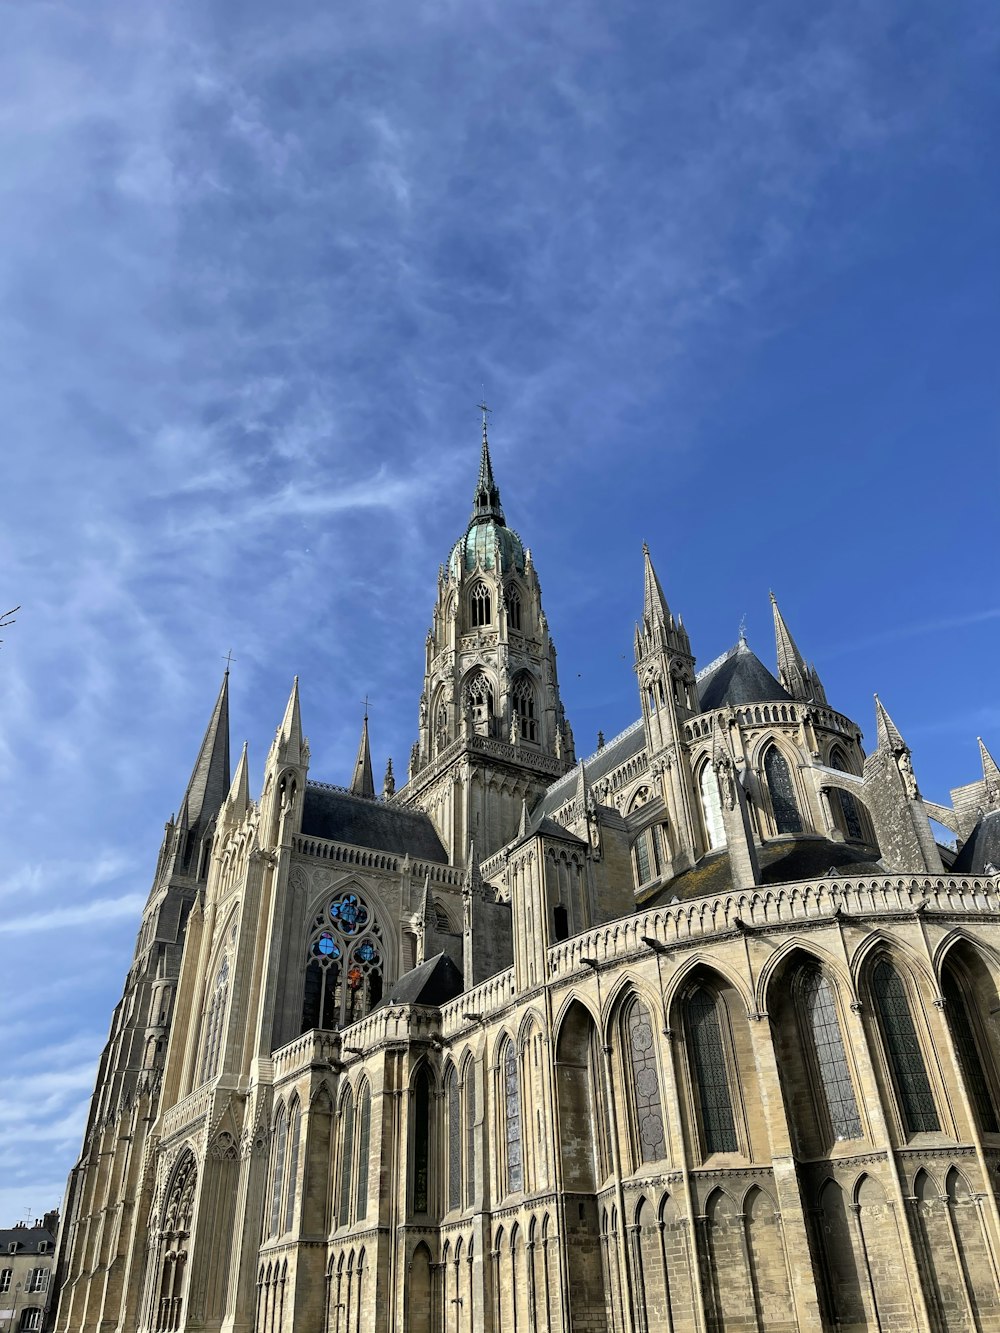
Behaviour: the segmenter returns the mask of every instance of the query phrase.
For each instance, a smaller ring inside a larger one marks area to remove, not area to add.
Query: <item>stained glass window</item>
[[[835,797],[841,813],[843,831],[849,839],[864,842],[865,838],[857,803],[853,794],[841,788],[834,788]],[[845,757],[840,748],[834,748],[830,757],[830,766],[841,772],[851,772]]]
[[[964,994],[958,979],[949,971],[945,972],[943,990],[946,1001],[946,1013],[968,1092],[973,1102],[981,1130],[985,1133],[998,1133],[997,1115],[978,1048]]]
[[[632,1085],[640,1160],[644,1162],[660,1160],[666,1155],[663,1119],[654,1047],[653,1031],[646,1008],[640,1001],[634,1000],[627,1011],[626,1024],[632,1075]]]
[[[940,1125],[917,1036],[901,977],[884,958],[875,967],[872,977],[872,986],[877,1014],[905,1128],[910,1133],[939,1131]]]
[[[505,1132],[507,1167],[507,1192],[517,1192],[523,1188],[522,1125],[516,1053],[513,1044],[508,1042],[505,1051],[503,1068],[505,1116]]]
[[[383,987],[383,957],[380,927],[363,897],[353,892],[346,892],[333,899],[315,921],[308,949],[303,999],[302,1031],[312,1028],[336,1029],[364,1017],[381,999]]]
[[[332,902],[329,907],[329,913],[331,920],[344,935],[353,935],[365,927],[369,918],[368,906],[355,893],[347,893]]]
[[[359,1148],[356,1214],[358,1221],[367,1218],[369,1173],[371,1099],[369,1087],[365,1084],[359,1097]]]
[[[777,747],[773,745],[768,748],[764,758],[764,768],[774,816],[776,831],[780,833],[802,833],[802,824],[795,796],[791,773],[786,758]]]
[[[475,1131],[476,1111],[475,1064],[470,1059],[466,1065],[464,1082],[466,1105],[466,1144],[465,1167],[466,1206],[472,1206],[475,1198]]]
[[[719,998],[705,987],[700,987],[689,998],[687,1004],[687,1032],[689,1053],[701,1117],[702,1130],[706,1154],[737,1151],[738,1147],[733,1114],[732,1101],[718,1011]]]
[[[221,1048],[225,1014],[228,995],[229,963],[228,958],[224,958],[218,971],[205,1022],[205,1033],[202,1060],[202,1080],[206,1081],[214,1077],[218,1071],[218,1065]]]
[[[448,1156],[449,1168],[448,1205],[449,1209],[458,1209],[461,1205],[461,1168],[462,1146],[460,1103],[457,1074],[453,1066],[449,1072],[446,1084],[446,1096],[448,1112]]]
[[[271,1201],[270,1235],[278,1234],[281,1211],[281,1204],[288,1126],[286,1111],[283,1105],[279,1109],[274,1127],[274,1139],[275,1145],[273,1167]]]
[[[512,693],[513,705],[517,715],[521,739],[538,741],[538,724],[535,707],[535,693],[530,679],[524,675],[520,675],[514,685]]]
[[[299,1104],[296,1100],[289,1112],[289,1156],[287,1177],[288,1183],[285,1210],[284,1231],[288,1233],[293,1227],[296,1198],[301,1126],[301,1112]]]
[[[853,1086],[848,1066],[832,988],[818,967],[808,966],[799,971],[798,980],[800,1009],[815,1052],[821,1092],[825,1102],[834,1136],[839,1141],[850,1140],[862,1137],[862,1128]]]
[[[341,1122],[342,1126],[341,1133],[342,1151],[338,1225],[343,1226],[347,1224],[350,1218],[350,1193],[353,1164],[354,1138],[354,1107],[352,1094],[349,1089],[342,1104]]]
[[[700,776],[700,791],[707,846],[708,851],[726,846],[726,837],[720,797],[717,780],[711,764],[706,762],[702,768]]]
[[[489,625],[492,619],[491,610],[491,600],[490,593],[485,583],[478,582],[473,589],[470,598],[471,622],[473,627],[479,627]]]
[[[425,1067],[421,1067],[415,1080],[413,1096],[414,1120],[413,1152],[414,1156],[413,1191],[413,1208],[416,1213],[428,1212],[429,1190],[429,1167],[430,1089],[428,1073]]]

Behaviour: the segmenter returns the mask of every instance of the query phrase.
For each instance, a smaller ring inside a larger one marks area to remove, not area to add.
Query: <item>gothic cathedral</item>
[[[168,822],[131,964],[99,1069],[81,1156],[69,1179],[59,1257],[58,1333],[751,1333],[1000,1331],[1000,770],[980,742],[982,775],[941,806],[922,798],[908,745],[876,697],[876,745],[866,755],[858,724],[832,706],[774,602],[775,672],[741,640],[701,669],[645,548],[634,647],[639,716],[582,761],[560,698],[557,665],[531,552],[506,522],[484,432],[471,518],[439,572],[407,782],[374,788],[366,722],[349,787],[315,780],[295,682],[253,800],[246,749],[230,774],[228,677],[224,680],[178,815]],[[930,819],[954,832],[955,848],[937,844]]]

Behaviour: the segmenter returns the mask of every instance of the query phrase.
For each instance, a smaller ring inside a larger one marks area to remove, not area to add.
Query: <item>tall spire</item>
[[[474,522],[483,519],[491,519],[499,525],[505,525],[505,520],[500,500],[499,490],[494,479],[487,434],[487,415],[490,410],[486,405],[484,400],[479,406],[482,412],[482,443],[480,467],[476,490],[474,496],[472,518]]]
[[[355,795],[369,799],[374,799],[375,793],[369,743],[368,720],[367,709],[364,715],[362,732],[350,787],[350,791]]]
[[[250,806],[248,767],[248,744],[244,742],[240,759],[224,804],[223,823],[239,823]]]
[[[230,784],[229,704],[228,697],[229,673],[227,668],[181,805],[188,827],[200,834],[217,814],[227,794]]]
[[[877,748],[886,749],[895,754],[910,750],[901,734],[876,693],[875,698],[877,730]]]
[[[296,674],[282,721],[277,732],[274,745],[279,753],[280,762],[297,765],[308,760],[303,760],[303,752],[305,748],[302,732],[299,697],[299,678]]]
[[[770,594],[774,623],[777,664],[777,678],[785,690],[795,699],[803,701],[814,700],[823,701],[822,690],[818,680],[805,662],[789,630],[778,606],[773,590]]]
[[[671,615],[659,580],[652,561],[648,545],[644,541],[643,545],[644,571],[644,606],[643,617],[648,629],[657,624],[666,626],[671,623]]]

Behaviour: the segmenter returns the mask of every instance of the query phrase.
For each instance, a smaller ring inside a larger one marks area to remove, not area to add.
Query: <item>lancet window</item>
[[[478,732],[488,728],[494,711],[494,696],[489,681],[484,673],[479,671],[471,677],[466,687],[466,698],[473,724]]]
[[[731,1089],[720,1012],[722,1006],[720,997],[704,985],[691,993],[686,1002],[686,1031],[690,1068],[700,1115],[701,1136],[706,1155],[718,1152],[735,1152],[738,1148]]]
[[[946,1003],[946,1013],[958,1058],[981,1131],[992,1134],[1000,1132],[997,1115],[984,1062],[963,988],[958,978],[948,967],[944,973],[942,990]]]
[[[350,1201],[354,1154],[354,1103],[352,1091],[348,1088],[344,1095],[341,1105],[341,1163],[338,1226],[346,1226],[350,1219]]]
[[[288,1122],[286,1108],[282,1103],[274,1119],[271,1191],[270,1235],[278,1234],[281,1212],[282,1190],[285,1177],[285,1160],[288,1136]]]
[[[293,1228],[297,1190],[301,1126],[301,1111],[300,1104],[296,1098],[289,1108],[289,1142],[284,1224],[283,1229],[286,1233]]]
[[[536,713],[535,690],[529,677],[523,674],[514,681],[512,692],[512,705],[518,721],[518,728],[521,739],[533,742],[538,741],[538,721]]]
[[[634,843],[635,866],[638,885],[643,885],[661,874],[659,836],[658,829],[654,826],[642,831]]]
[[[721,800],[716,776],[711,763],[707,762],[702,767],[699,780],[699,784],[707,850],[714,850],[726,846],[726,836],[723,818]]]
[[[202,1083],[212,1078],[217,1074],[228,998],[230,969],[228,957],[224,957],[218,970],[205,1017],[201,1077]]]
[[[506,593],[507,619],[509,628],[516,631],[522,631],[522,606],[520,594],[515,586],[508,585]]]
[[[492,624],[492,601],[489,589],[485,583],[480,580],[472,589],[470,595],[470,601],[471,623],[473,627],[482,627]]]
[[[522,1121],[517,1055],[513,1043],[508,1041],[505,1047],[502,1065],[506,1183],[507,1193],[519,1192],[523,1187]]]
[[[636,998],[630,1002],[624,1016],[623,1031],[626,1039],[633,1105],[637,1157],[639,1162],[658,1161],[666,1155],[661,1098],[656,1062],[653,1031],[646,1005]]]
[[[798,971],[794,981],[797,1014],[804,1041],[814,1054],[817,1089],[835,1141],[845,1141],[862,1137],[862,1126],[842,1036],[833,989],[819,967],[810,963]]]
[[[833,799],[836,803],[835,818],[839,811],[841,830],[848,839],[861,842],[867,841],[865,835],[857,802],[853,794],[841,788],[833,788]],[[830,754],[830,767],[843,772],[852,772],[840,747],[835,747]]]
[[[908,1133],[931,1132],[940,1130],[940,1124],[904,985],[900,975],[885,958],[876,964],[872,974],[871,986],[879,1025],[904,1127]]]
[[[157,1333],[174,1333],[182,1326],[182,1313],[187,1285],[187,1243],[192,1224],[197,1176],[197,1169],[194,1157],[188,1151],[176,1168],[164,1211],[160,1237],[160,1257],[154,1326]]]
[[[465,1103],[465,1205],[470,1208],[475,1202],[475,1133],[476,1109],[475,1064],[470,1058],[465,1065],[464,1081]]]
[[[412,1196],[414,1213],[427,1213],[429,1208],[430,1112],[430,1080],[426,1065],[422,1065],[415,1078],[412,1093],[413,1117],[413,1173]]]
[[[357,892],[347,891],[332,899],[314,920],[312,936],[308,944],[303,1004],[302,1031],[312,1028],[335,1029],[345,1026],[363,1017],[382,999],[385,951],[381,928],[366,900]]]
[[[461,1121],[461,1107],[457,1073],[453,1065],[449,1070],[445,1085],[446,1102],[448,1122],[448,1208],[452,1211],[461,1207],[462,1195],[462,1161],[463,1141]]]
[[[802,833],[802,822],[795,796],[793,781],[787,760],[777,746],[771,744],[764,755],[764,769],[777,833]]]
[[[371,1108],[371,1097],[368,1085],[364,1084],[359,1094],[358,1114],[359,1122],[358,1171],[356,1214],[357,1220],[363,1220],[367,1217],[368,1205]]]

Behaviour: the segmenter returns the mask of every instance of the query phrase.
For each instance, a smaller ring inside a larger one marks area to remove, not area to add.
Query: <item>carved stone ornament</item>
[[[915,776],[909,752],[903,749],[897,756],[897,766],[901,776],[907,797],[912,800],[920,799],[920,795]]]

